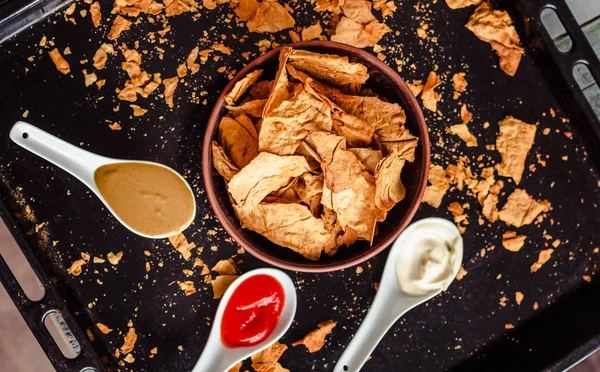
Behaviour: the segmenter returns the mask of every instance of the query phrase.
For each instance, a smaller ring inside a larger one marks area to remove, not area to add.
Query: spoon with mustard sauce
[[[9,136],[15,143],[70,173],[92,190],[121,224],[138,235],[149,238],[165,238],[182,231],[189,226],[195,217],[196,205],[193,191],[185,179],[173,169],[156,162],[117,159],[101,156],[79,148],[56,137],[30,124],[20,121],[11,128]]]
[[[297,301],[295,286],[289,276],[280,270],[269,268],[263,268],[250,271],[236,279],[225,292],[219,304],[207,342],[199,359],[192,372],[226,372],[236,364],[270,346],[282,337],[289,328],[295,316]]]
[[[334,372],[358,372],[386,333],[399,318],[415,307],[429,300],[448,288],[460,269],[463,253],[463,242],[460,233],[452,222],[439,218],[427,218],[416,222],[407,227],[393,244],[386,262],[378,290],[369,311],[355,335],[334,367]]]

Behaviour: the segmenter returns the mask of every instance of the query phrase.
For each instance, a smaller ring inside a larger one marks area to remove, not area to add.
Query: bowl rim
[[[375,256],[387,248],[411,222],[419,207],[427,184],[430,162],[430,142],[427,126],[420,106],[416,98],[401,77],[389,66],[367,51],[345,44],[329,41],[303,41],[280,46],[256,58],[242,68],[223,90],[212,109],[204,134],[202,153],[202,173],[206,192],[209,202],[219,221],[230,236],[247,251],[255,257],[273,266],[292,271],[320,273],[340,270],[357,265]],[[213,165],[211,147],[214,135],[221,117],[221,112],[225,104],[224,96],[232,89],[236,82],[242,79],[248,73],[258,68],[266,61],[279,54],[280,50],[285,47],[290,47],[298,49],[306,47],[323,47],[332,49],[330,53],[334,53],[338,50],[357,55],[372,64],[397,86],[408,102],[407,107],[403,107],[406,112],[411,111],[410,119],[414,121],[414,125],[419,128],[422,134],[419,138],[423,153],[421,164],[416,165],[424,169],[423,175],[419,181],[417,192],[407,212],[393,229],[388,236],[361,254],[341,262],[329,263],[293,263],[272,256],[254,248],[252,244],[232,226],[219,202],[214,190],[215,186],[212,179],[212,171]]]

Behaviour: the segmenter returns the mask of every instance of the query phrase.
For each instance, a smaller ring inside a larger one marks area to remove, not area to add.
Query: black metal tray
[[[130,108],[122,102],[117,113],[114,90],[127,80],[116,58],[109,59],[109,67],[97,74],[108,81],[102,89],[84,88],[82,69],[94,70],[90,61],[102,38],[102,31],[93,30],[88,19],[77,18],[77,27],[57,13],[0,45],[0,180],[0,212],[45,287],[47,295],[38,303],[28,301],[0,258],[0,278],[56,368],[61,371],[80,371],[83,367],[145,371],[189,371],[201,353],[218,302],[200,275],[187,279],[181,269],[192,267],[164,240],[154,241],[136,237],[117,223],[87,189],[74,178],[9,142],[8,129],[29,110],[26,120],[70,142],[105,156],[160,161],[186,174],[197,194],[198,217],[185,236],[204,249],[200,257],[210,266],[239,249],[218,224],[205,198],[200,169],[200,147],[205,123],[214,101],[228,80],[226,74],[216,72],[222,65],[236,71],[247,62],[240,54],[251,51],[250,59],[258,54],[257,42],[270,36],[251,34],[241,42],[230,36],[246,34],[245,28],[222,21],[230,11],[226,3],[213,11],[201,10],[197,22],[189,14],[172,19],[164,60],[144,55],[144,68],[169,78],[195,44],[207,49],[213,42],[224,42],[234,53],[209,61],[176,92],[176,109],[170,110],[157,95],[141,104],[151,110],[141,118],[130,118]],[[381,42],[391,66],[399,54],[410,59],[399,74],[407,80],[424,79],[435,66],[444,73],[442,119],[425,110],[432,136],[433,163],[444,165],[462,153],[475,163],[478,152],[467,150],[458,139],[444,134],[445,127],[458,121],[458,103],[452,99],[450,79],[453,72],[467,71],[468,95],[461,97],[475,115],[471,127],[482,145],[494,143],[498,122],[508,114],[538,125],[536,140],[527,163],[536,164],[535,154],[550,155],[545,168],[538,164],[519,184],[535,197],[551,200],[553,210],[541,224],[518,229],[529,237],[524,248],[517,254],[502,249],[499,236],[508,229],[502,223],[477,225],[476,201],[471,199],[470,223],[464,235],[466,277],[454,283],[447,292],[406,315],[385,337],[364,370],[486,370],[563,370],[600,346],[600,254],[591,252],[600,245],[600,194],[594,118],[578,100],[573,83],[559,73],[568,64],[543,42],[549,41],[537,20],[541,2],[506,3],[527,49],[515,78],[502,73],[492,50],[463,27],[474,8],[451,11],[443,1],[418,3],[412,0],[397,3],[399,11],[385,22],[395,31]],[[282,355],[281,364],[293,371],[330,371],[367,311],[387,255],[386,251],[361,266],[364,270],[360,275],[354,268],[327,274],[288,273],[297,283],[299,299],[297,319],[282,341],[289,345],[327,318],[338,322],[324,349],[311,355],[302,347],[292,347]],[[49,309],[60,310],[83,351],[76,360],[64,360],[41,324],[41,316]],[[72,77],[61,75],[37,45],[44,34],[61,49],[70,46]],[[67,275],[66,268],[84,252],[102,257],[111,252],[125,252],[118,266],[89,264],[80,276]],[[139,337],[133,353],[136,362],[128,365],[112,355],[121,344],[131,319]],[[549,262],[534,274],[528,269],[546,243],[544,232],[562,241]],[[163,27],[142,23],[119,38],[119,44],[141,40],[141,49],[151,49],[144,36]],[[416,218],[431,216],[451,217],[444,206],[462,198],[459,194],[448,194],[439,210],[423,205]],[[322,18],[307,1],[295,15],[296,23],[305,27]],[[439,42],[423,41],[415,35],[422,19],[428,22]],[[241,272],[265,265],[247,254],[239,255]],[[187,298],[177,286],[177,280],[193,280],[199,292]],[[99,321],[114,330],[105,336],[93,326]],[[577,53],[590,57],[584,40],[579,36]],[[105,119],[121,123],[123,131],[111,131]],[[513,301],[516,290],[526,294],[520,307]],[[439,135],[444,135],[447,146],[436,146]],[[90,329],[96,340],[89,343],[84,332]],[[47,221],[46,227],[36,233],[35,225]],[[504,307],[498,303],[504,295],[509,299]],[[150,350],[157,347],[159,353],[150,359]],[[542,135],[543,128],[551,128],[550,135]],[[35,216],[24,214],[27,205]],[[272,40],[285,42],[280,34]],[[573,131],[572,140],[563,133]],[[78,2],[76,13],[85,6]],[[146,262],[153,268],[147,273]]]

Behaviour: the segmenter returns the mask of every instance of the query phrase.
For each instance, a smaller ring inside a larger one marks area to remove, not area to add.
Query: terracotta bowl
[[[402,179],[407,191],[406,197],[389,212],[386,220],[378,225],[378,232],[372,245],[364,241],[358,241],[349,247],[342,246],[332,258],[324,254],[318,261],[311,261],[287,248],[275,244],[257,233],[242,228],[231,206],[224,180],[213,167],[211,148],[211,142],[217,139],[219,121],[226,113],[224,97],[233,87],[236,82],[255,69],[264,69],[262,79],[273,79],[277,70],[280,48],[275,49],[259,57],[242,69],[223,91],[213,109],[207,126],[203,144],[202,165],[205,188],[211,205],[217,217],[228,233],[248,252],[265,262],[280,268],[297,271],[312,272],[324,272],[333,271],[356,265],[376,255],[390,245],[410,222],[418,208],[427,183],[430,153],[430,145],[427,128],[419,104],[405,83],[394,70],[368,52],[343,44],[325,41],[311,41],[291,44],[286,46],[322,53],[336,54],[349,57],[350,61],[359,62],[368,67],[370,77],[365,85],[390,102],[398,102],[407,113],[407,128],[419,138],[415,162],[406,164],[402,174]]]

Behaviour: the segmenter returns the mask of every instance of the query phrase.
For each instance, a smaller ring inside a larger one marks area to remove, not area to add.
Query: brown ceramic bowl
[[[264,69],[262,79],[273,79],[278,67],[279,47],[259,57],[243,68],[227,86],[217,101],[209,120],[204,139],[202,157],[202,165],[205,188],[211,205],[217,217],[226,230],[244,249],[265,262],[284,269],[308,272],[326,272],[342,269],[361,263],[382,251],[396,239],[409,223],[417,211],[426,186],[429,166],[430,146],[427,128],[419,104],[403,80],[388,66],[368,52],[343,44],[325,41],[310,41],[286,45],[294,48],[346,56],[352,61],[361,63],[368,67],[370,77],[365,85],[390,102],[397,102],[405,109],[407,116],[407,128],[419,138],[415,162],[406,164],[402,174],[402,179],[407,191],[406,197],[389,212],[386,220],[378,225],[378,232],[374,239],[372,247],[367,241],[358,241],[349,247],[341,247],[333,257],[324,255],[317,261],[311,261],[287,248],[275,244],[257,233],[242,228],[231,206],[224,180],[213,167],[211,148],[211,142],[217,139],[220,119],[226,112],[224,97],[233,87],[236,82],[255,69]]]

